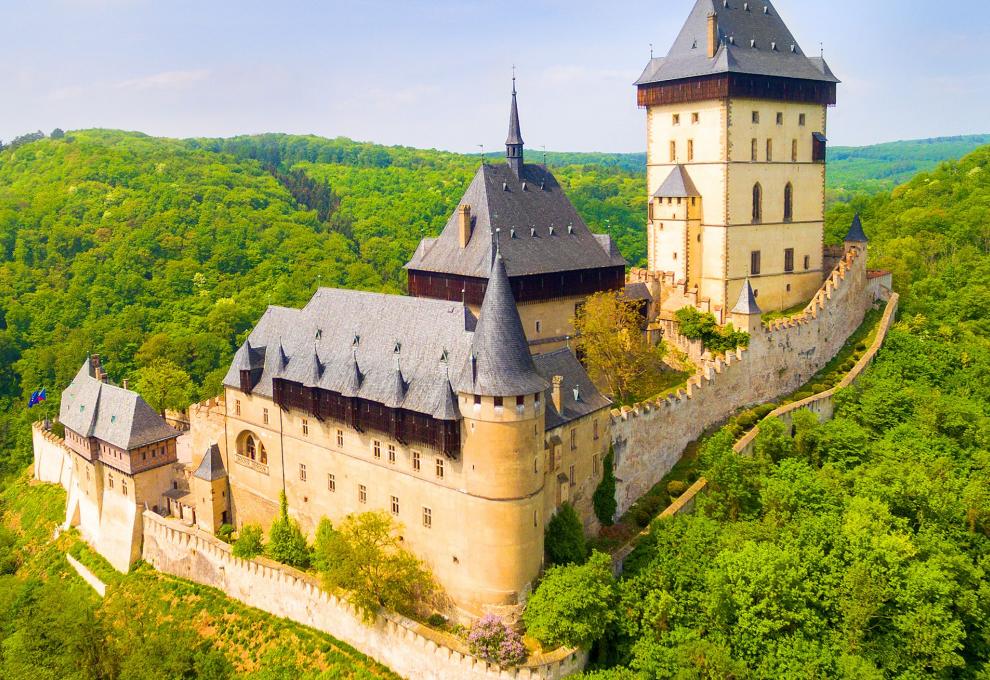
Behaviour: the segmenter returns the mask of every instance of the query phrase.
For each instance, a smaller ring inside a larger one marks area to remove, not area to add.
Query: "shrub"
[[[614,517],[617,510],[617,502],[615,498],[616,488],[616,480],[614,472],[614,452],[611,446],[603,462],[603,477],[593,495],[593,505],[596,516],[604,526],[611,526],[614,522]]]
[[[568,503],[564,503],[548,523],[545,533],[545,547],[548,558],[551,563],[560,565],[573,563],[582,564],[587,556],[587,547],[582,524],[574,508]]]
[[[437,613],[432,613],[427,619],[427,624],[434,628],[441,629],[445,627],[447,623],[447,619],[443,616]]]
[[[778,404],[774,403],[767,403],[759,406],[754,409],[755,414],[756,413],[758,420],[761,420],[778,408]]]
[[[216,533],[216,537],[223,541],[227,543],[231,543],[233,532],[234,534],[234,527],[230,524],[222,524],[218,529]]]
[[[672,499],[680,497],[687,490],[688,486],[684,481],[677,480],[673,480],[667,484],[667,491]]]
[[[855,346],[855,350],[858,352],[864,352],[867,350],[867,346],[865,342],[860,342]]]
[[[1,525],[0,526],[0,576],[14,574],[17,570],[20,564],[20,558],[17,549],[17,535],[12,531]]]
[[[744,430],[747,430],[753,427],[760,419],[756,412],[751,410],[749,410],[741,413],[736,419],[736,424]]]
[[[311,560],[311,552],[306,540],[297,522],[289,517],[286,495],[283,491],[280,495],[280,512],[279,516],[272,525],[269,532],[269,542],[265,551],[266,556],[274,560],[299,569],[305,569],[309,567]]]
[[[261,527],[256,525],[249,524],[243,526],[240,531],[237,539],[233,544],[232,551],[235,556],[244,559],[251,559],[259,555],[263,552],[263,533]]]
[[[544,647],[551,648],[561,645],[588,647],[603,636],[610,625],[617,620],[617,588],[609,556],[595,551],[585,565],[572,565],[553,567],[549,569],[535,592],[530,598],[523,615],[528,634],[540,642]]]
[[[519,634],[504,624],[501,618],[490,614],[479,620],[475,621],[468,636],[468,640],[471,653],[488,662],[504,667],[509,667],[518,665],[525,661],[527,654]]]
[[[703,313],[692,307],[684,307],[676,312],[675,316],[679,324],[679,332],[689,339],[702,341],[706,349],[715,354],[722,354],[740,347],[748,347],[750,340],[749,334],[736,330],[731,323],[719,329],[715,317],[710,313]]]

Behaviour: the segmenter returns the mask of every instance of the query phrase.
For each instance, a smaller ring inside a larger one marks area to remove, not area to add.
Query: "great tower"
[[[763,310],[785,309],[813,297],[823,278],[823,230],[827,109],[836,103],[837,80],[822,57],[807,57],[771,3],[735,0],[698,0],[667,56],[651,60],[637,83],[639,105],[647,110],[647,151],[649,200],[648,247],[649,269],[672,273],[723,313],[750,279]]]

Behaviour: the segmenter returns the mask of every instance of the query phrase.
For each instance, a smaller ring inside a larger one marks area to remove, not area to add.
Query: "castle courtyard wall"
[[[350,605],[321,589],[315,580],[303,573],[263,559],[243,560],[233,556],[228,545],[203,532],[145,511],[143,559],[160,571],[220,589],[230,597],[274,615],[285,617],[329,634],[349,644],[410,680],[438,680],[449,678],[472,680],[509,679],[554,680],[582,671],[588,654],[577,650],[559,650],[531,659],[527,664],[515,669],[500,669],[470,655],[462,641],[397,615],[383,613],[370,625],[365,624]]]

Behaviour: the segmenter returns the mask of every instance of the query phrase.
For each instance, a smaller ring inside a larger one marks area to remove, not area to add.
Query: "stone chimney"
[[[556,375],[552,379],[552,399],[554,406],[558,413],[562,413],[562,388],[563,376]]]
[[[472,218],[470,205],[461,205],[458,210],[459,228],[459,243],[461,248],[466,248],[470,240],[472,232]]]
[[[108,377],[101,364],[101,359],[99,354],[93,354],[90,358],[90,373],[93,378],[101,382],[107,382],[107,377]]]
[[[128,390],[128,381],[126,378],[122,380],[122,387],[124,390]]]
[[[714,13],[710,13],[707,18],[707,55],[709,59],[714,58],[718,47],[718,36],[717,15]]]

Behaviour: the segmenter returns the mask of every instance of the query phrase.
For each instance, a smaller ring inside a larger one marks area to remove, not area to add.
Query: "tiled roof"
[[[757,315],[762,314],[762,311],[757,303],[755,294],[749,279],[747,278],[741,291],[737,303],[730,313],[745,315]]]
[[[546,429],[550,430],[609,406],[613,403],[596,388],[585,370],[571,351],[566,348],[534,357],[536,369],[547,382],[551,382],[554,376],[563,376],[561,388],[561,411],[557,411],[551,398],[552,388],[545,389],[546,417]]]
[[[636,85],[642,85],[722,73],[736,73],[782,77],[835,83],[839,82],[821,57],[808,57],[800,47],[771,2],[767,0],[745,2],[741,0],[698,0],[666,57],[651,59]],[[707,56],[708,16],[713,13],[717,16],[719,46],[713,59]]]
[[[218,444],[212,444],[207,450],[200,464],[194,473],[195,477],[208,481],[213,481],[227,477],[227,472],[224,466]]]
[[[701,193],[697,190],[686,169],[683,165],[678,164],[673,167],[668,176],[653,195],[656,198],[668,198],[700,197]]]
[[[844,239],[845,242],[856,243],[868,243],[869,240],[865,234],[859,214],[857,213],[854,217],[849,230]]]
[[[497,239],[509,277],[600,268],[625,266],[625,262],[607,235],[593,235],[575,209],[551,172],[542,166],[525,164],[518,178],[506,164],[483,164],[459,203],[471,207],[473,222],[472,237],[465,248],[460,248],[458,211],[454,212],[439,237],[424,239],[407,265],[407,269],[444,273],[487,279],[492,263],[493,245]]]
[[[179,436],[180,432],[174,429],[135,392],[98,380],[92,373],[92,364],[87,360],[61,396],[59,421],[67,428],[84,437],[94,437],[119,448],[128,450]]]

